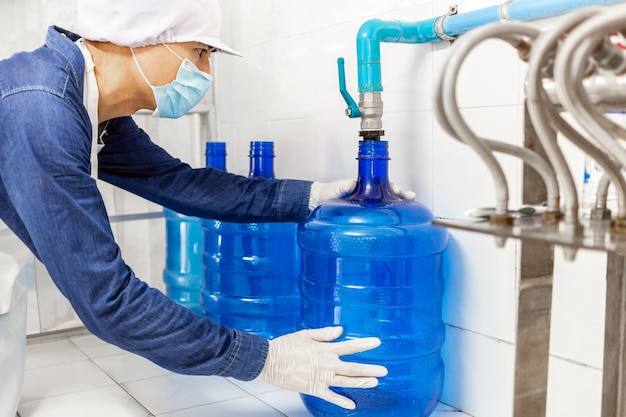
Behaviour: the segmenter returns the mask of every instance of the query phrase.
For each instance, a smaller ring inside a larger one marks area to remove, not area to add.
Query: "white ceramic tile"
[[[434,152],[433,167],[434,209],[441,217],[462,217],[467,209],[479,207],[493,207],[496,203],[496,198],[494,182],[485,164],[470,147],[447,135],[437,123],[433,130]],[[467,124],[480,136],[509,143],[517,143],[519,139],[518,129],[520,125],[519,110],[517,106],[471,109],[461,112]],[[498,155],[498,159],[507,181],[509,193],[509,207],[517,207],[519,199],[517,187],[521,164],[511,157]]]
[[[240,417],[247,417],[251,416],[260,417],[278,417],[284,415],[258,399],[251,397],[245,397],[232,400],[219,402],[214,404],[174,412],[157,416],[158,417],[196,417],[217,416]]]
[[[358,102],[358,84],[356,50],[354,39],[361,22],[355,21],[349,21],[334,26],[330,26],[316,32],[312,37],[313,41],[311,46],[314,62],[313,67],[307,69],[307,88],[304,98],[307,102],[308,111],[314,118],[339,117],[348,118],[345,114],[346,103],[339,91],[338,78],[338,68],[337,61],[340,57],[344,58],[344,65],[347,90],[354,100]]]
[[[268,67],[272,75],[267,79],[267,88],[265,96],[254,97],[260,105],[266,105],[269,109],[269,115],[270,119],[302,118],[307,117],[311,110],[311,96],[315,96],[315,86],[317,77],[311,69],[324,63],[319,62],[313,52],[315,43],[311,34],[305,33],[290,37],[278,39],[271,43]]]
[[[275,171],[277,176],[283,178],[296,178],[323,181],[332,181],[344,178],[357,178],[357,158],[359,137],[350,120],[333,118],[322,121],[316,120],[281,121],[272,123],[272,132],[271,136],[275,142]]]
[[[87,360],[87,357],[84,353],[68,340],[57,341],[39,344],[31,344],[26,347],[26,356],[25,369],[30,369]]]
[[[514,343],[515,337],[517,286],[516,265],[518,241],[509,239],[504,248],[497,248],[492,236],[450,229],[448,249],[444,253],[444,266],[445,288],[443,299],[443,316],[446,323],[498,339]]]
[[[524,74],[519,71],[519,60],[516,50],[506,43],[495,40],[486,40],[470,52],[462,66],[458,78],[458,99],[461,107],[508,105],[517,104],[520,99],[520,86],[523,82]],[[434,44],[435,51],[440,51],[434,54],[435,74],[441,74],[450,52],[455,50],[454,46],[451,47],[449,42],[436,42]],[[463,13],[502,3],[497,0],[484,0],[482,1],[466,1],[457,3],[459,13]],[[440,15],[448,11],[450,3],[439,0],[434,0],[433,5],[434,16]],[[494,57],[497,57],[498,65],[493,65]]]
[[[500,417],[512,415],[512,403],[514,372],[514,345],[460,329],[447,326],[446,341],[443,347],[442,354],[446,370],[444,384],[444,389],[441,401],[472,416],[483,417]]]
[[[227,378],[227,380],[236,385],[247,392],[254,395],[262,394],[268,392],[279,390],[280,388],[270,384],[264,382],[257,379],[250,381],[242,381],[232,378]]]
[[[523,74],[519,73],[518,57],[515,49],[502,41],[488,40],[471,51],[461,67],[457,79],[457,96],[458,104],[462,108],[488,106],[515,105],[519,103],[520,85],[523,81]],[[435,74],[437,78],[447,66],[448,57],[455,51],[454,45],[447,48],[443,45],[437,45],[436,50],[441,51],[434,55]],[[492,65],[495,56],[497,56],[498,65]]]
[[[277,100],[270,86],[275,84],[274,78],[283,76],[280,72],[274,72],[271,60],[271,44],[262,44],[242,51],[245,55],[241,58],[237,58],[221,56],[216,58],[215,69],[217,103],[220,120],[224,122],[260,121],[268,119],[271,102]]]
[[[40,400],[20,403],[19,410],[21,417],[82,417],[86,416],[95,417],[147,417],[151,414],[118,386],[111,386],[73,393],[65,395],[49,397]]]
[[[561,359],[551,358],[549,366],[547,412],[547,417],[599,417],[601,413],[602,378],[600,370],[575,364]]]
[[[384,138],[388,141],[390,158],[389,165],[389,179],[403,188],[416,192],[417,196],[416,200],[432,210],[433,206],[433,164],[432,113],[428,111],[417,111],[408,118],[406,113],[393,112],[384,116],[385,134]]]
[[[119,383],[155,377],[170,374],[169,371],[138,355],[130,353],[123,353],[123,354],[108,356],[94,359],[95,363],[115,380]]]
[[[26,402],[54,396],[66,394],[110,385],[114,385],[114,381],[92,362],[88,360],[73,362],[39,368],[29,369],[25,371],[23,392],[22,393],[22,401]]]
[[[249,2],[243,3],[237,0],[220,0],[222,12],[222,19],[227,22],[236,21],[238,25],[222,25],[221,33],[223,42],[226,42],[235,49],[239,51],[245,50],[246,48],[271,41],[272,29],[271,19],[273,10],[270,2]]]
[[[396,111],[404,111],[433,109],[433,90],[434,84],[432,59],[432,44],[420,44],[416,45],[406,44],[384,43],[381,47],[381,67],[383,91],[382,95],[385,112]]]
[[[310,414],[305,407],[298,393],[287,390],[280,390],[258,395],[257,397],[263,401],[287,416],[292,417],[310,417]]]
[[[93,359],[94,358],[119,354],[125,352],[124,350],[114,345],[108,343],[89,333],[88,335],[78,336],[70,338],[71,342],[77,346],[84,354]]]
[[[457,4],[459,13],[465,13],[470,11],[479,9],[499,4],[498,0],[472,0],[470,1],[464,0],[454,4]],[[450,3],[445,0],[433,0],[433,12],[435,16],[437,16],[447,12],[450,5]]]
[[[420,5],[431,1],[397,0],[388,0],[383,2],[375,0],[353,0],[338,2],[331,0],[324,0],[311,3],[302,2],[296,3],[285,0],[273,0],[275,13],[272,17],[275,24],[274,33],[276,37],[287,36],[292,33],[316,31],[321,28],[352,20],[362,22],[372,18],[395,18],[399,16],[404,20],[414,21],[424,19],[423,15],[415,11],[416,5]],[[351,38],[356,37],[356,32],[351,34]],[[392,14],[397,11],[396,15]],[[243,4],[247,3],[239,1]]]
[[[171,374],[169,375],[124,383],[124,388],[136,399],[154,414],[161,414],[241,397],[248,396],[246,392],[224,378],[213,376],[190,376]]]
[[[288,36],[294,33],[301,33],[312,32],[322,27],[330,26],[348,19],[366,20],[358,17],[368,11],[367,5],[359,8],[353,0],[340,3],[327,0],[316,2],[302,2],[296,3],[284,0],[274,0],[272,21],[274,26],[272,30],[274,39]],[[332,9],[334,13],[327,13]],[[355,31],[352,37],[356,35]]]
[[[560,247],[555,250],[555,257],[550,350],[552,354],[599,368],[602,368],[603,358],[606,281],[606,253],[597,251],[581,250],[577,254],[575,262],[564,261]]]

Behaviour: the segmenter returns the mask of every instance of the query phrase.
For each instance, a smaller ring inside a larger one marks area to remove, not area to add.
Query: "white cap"
[[[218,0],[77,0],[77,34],[88,40],[110,42],[121,46],[138,47],[166,43],[197,42],[213,47],[222,52],[240,56],[242,55],[223,43],[219,38],[221,18]]]

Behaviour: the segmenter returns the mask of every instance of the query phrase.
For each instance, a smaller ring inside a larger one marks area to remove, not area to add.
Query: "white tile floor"
[[[30,338],[27,346],[25,378],[22,400],[18,410],[21,417],[143,417],[149,416],[166,417],[226,416],[231,417],[242,417],[246,416],[267,417],[281,416],[302,417],[310,415],[301,402],[298,394],[257,381],[243,382],[228,378],[177,375],[165,370],[142,358],[106,343],[85,331],[81,330],[59,334],[54,336]],[[441,403],[431,417],[470,417]]]

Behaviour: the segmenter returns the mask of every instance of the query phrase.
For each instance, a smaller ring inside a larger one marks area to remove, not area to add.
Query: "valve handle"
[[[346,111],[346,115],[351,118],[361,117],[361,113],[359,109],[357,104],[347,91],[346,86],[345,73],[344,58],[340,57],[337,61],[338,68],[339,82],[339,90],[347,105]]]

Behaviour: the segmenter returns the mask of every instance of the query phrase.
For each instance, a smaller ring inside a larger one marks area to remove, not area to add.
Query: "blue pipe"
[[[383,91],[381,76],[381,69],[380,46],[380,42],[397,43],[405,43],[412,44],[429,42],[428,36],[427,25],[417,24],[414,22],[390,21],[386,21],[378,19],[373,19],[365,22],[359,30],[357,37],[357,47],[359,92],[370,92]],[[430,25],[434,27],[435,18]]]
[[[412,44],[433,42],[443,40],[437,33],[435,28],[438,17],[418,22],[392,21],[373,19],[365,22],[359,30],[357,37],[357,51],[359,92],[383,92],[381,72],[380,42]],[[508,4],[508,15],[510,20],[523,21],[535,20],[558,15],[587,6],[598,6],[615,4],[624,2],[624,0],[515,0]],[[500,20],[500,6],[492,6],[483,9],[446,17],[442,22],[443,35],[452,37],[457,36],[482,25]]]

